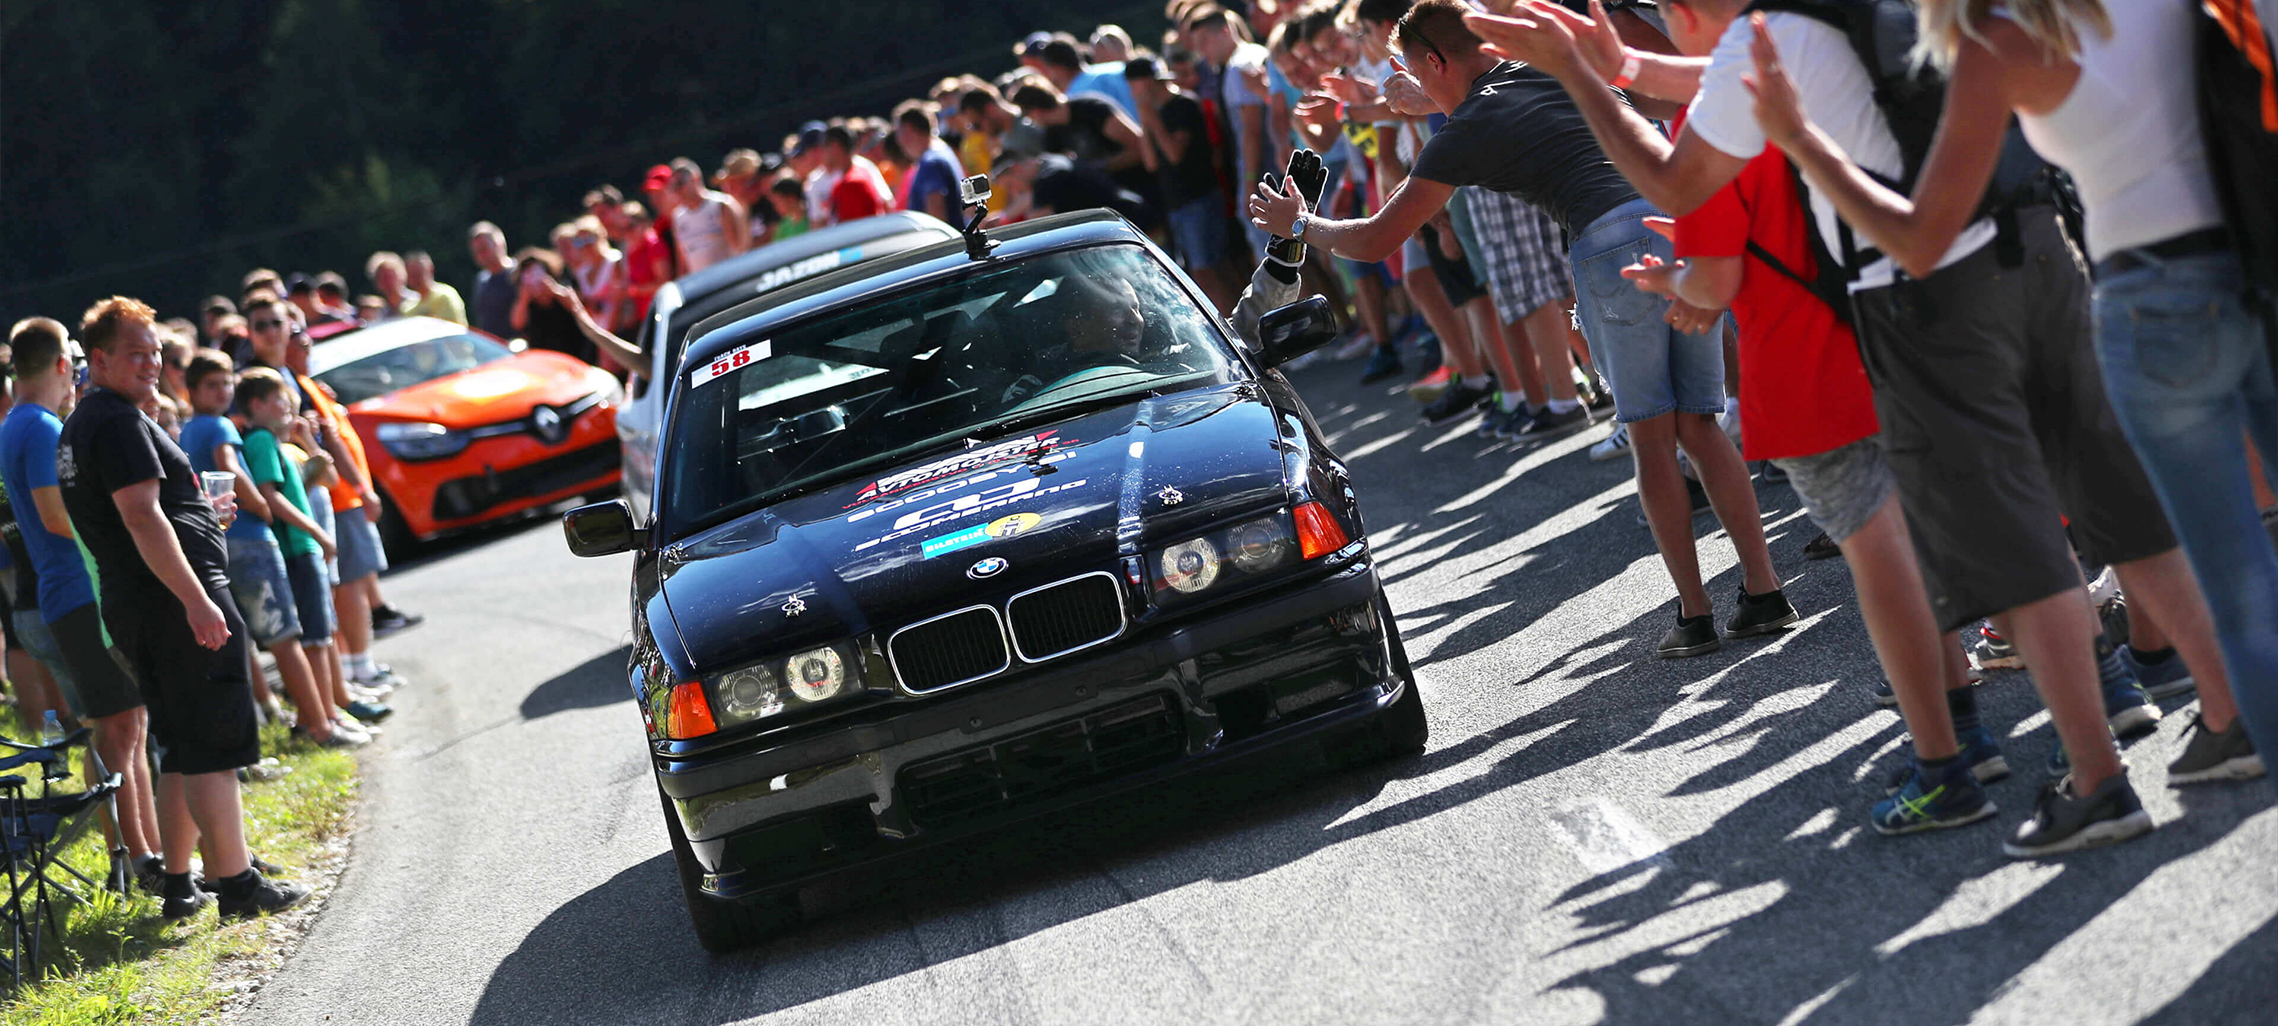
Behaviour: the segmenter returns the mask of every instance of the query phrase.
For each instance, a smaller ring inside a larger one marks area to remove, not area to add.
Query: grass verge
[[[263,970],[281,962],[283,950],[305,926],[306,914],[221,925],[211,909],[181,924],[167,924],[159,918],[159,899],[137,892],[127,895],[96,893],[93,908],[73,907],[66,922],[63,948],[43,947],[42,977],[4,998],[0,1020],[6,1026],[114,1026],[216,1022]],[[263,750],[293,770],[278,781],[247,784],[243,791],[249,841],[256,854],[286,869],[291,880],[316,884],[340,858],[357,785],[356,762],[351,754],[291,741],[281,724],[264,727]],[[65,859],[98,881],[108,864],[99,834],[90,833]]]

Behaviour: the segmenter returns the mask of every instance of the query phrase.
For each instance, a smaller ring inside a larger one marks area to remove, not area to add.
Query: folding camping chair
[[[18,752],[0,759],[0,818],[0,860],[6,876],[6,897],[0,905],[0,929],[6,932],[6,947],[0,958],[12,984],[19,984],[39,966],[43,932],[62,941],[64,919],[71,903],[91,906],[91,891],[102,886],[123,894],[131,879],[125,851],[111,851],[105,879],[97,882],[62,860],[62,856],[98,821],[108,826],[111,838],[121,838],[115,798],[123,778],[106,771],[89,741],[92,731],[83,727],[52,746],[31,745],[0,736],[0,748]],[[85,744],[95,783],[81,791],[57,791],[56,783],[70,778],[68,751]],[[39,766],[39,796],[25,794],[31,783],[24,774],[7,772]]]

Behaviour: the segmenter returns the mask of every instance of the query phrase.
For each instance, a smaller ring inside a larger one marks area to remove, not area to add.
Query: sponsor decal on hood
[[[911,510],[893,521],[886,532],[853,545],[856,553],[970,516],[997,511],[1014,504],[1026,504],[1038,498],[1085,487],[1090,482],[1085,478],[1044,487],[1037,477],[1025,476],[1009,482],[966,492],[948,500]],[[997,522],[922,542],[928,557],[995,537],[1008,537],[1035,528],[1043,518],[1031,513],[1015,513]]]
[[[1045,431],[983,446],[881,478],[864,486],[848,509],[1004,461],[1047,455],[1074,443],[1076,439],[1059,437],[1056,430]]]

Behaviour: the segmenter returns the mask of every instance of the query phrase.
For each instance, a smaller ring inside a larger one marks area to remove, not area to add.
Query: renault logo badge
[[[1008,561],[1000,557],[990,557],[981,560],[972,565],[966,572],[966,576],[972,579],[979,580],[993,577],[1003,572],[1009,565]]]
[[[555,408],[548,406],[538,406],[531,415],[531,422],[533,433],[547,444],[558,444],[566,438],[567,434],[565,425],[560,414]]]

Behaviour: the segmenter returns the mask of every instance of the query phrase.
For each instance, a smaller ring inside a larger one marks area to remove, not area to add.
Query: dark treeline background
[[[1140,45],[1156,45],[1164,25],[1161,0],[93,0],[8,0],[0,5],[0,319],[40,313],[72,323],[93,300],[116,292],[146,298],[166,316],[187,315],[206,293],[234,294],[246,269],[338,270],[363,292],[362,259],[377,248],[430,250],[442,278],[464,290],[472,273],[464,229],[477,218],[501,223],[512,245],[545,244],[541,233],[571,214],[586,188],[611,181],[631,195],[648,166],[685,154],[712,171],[730,147],[775,148],[803,119],[883,113],[950,73],[994,75],[1015,65],[1010,46],[1029,30],[1066,30],[1083,37],[1102,21],[1124,25]]]

